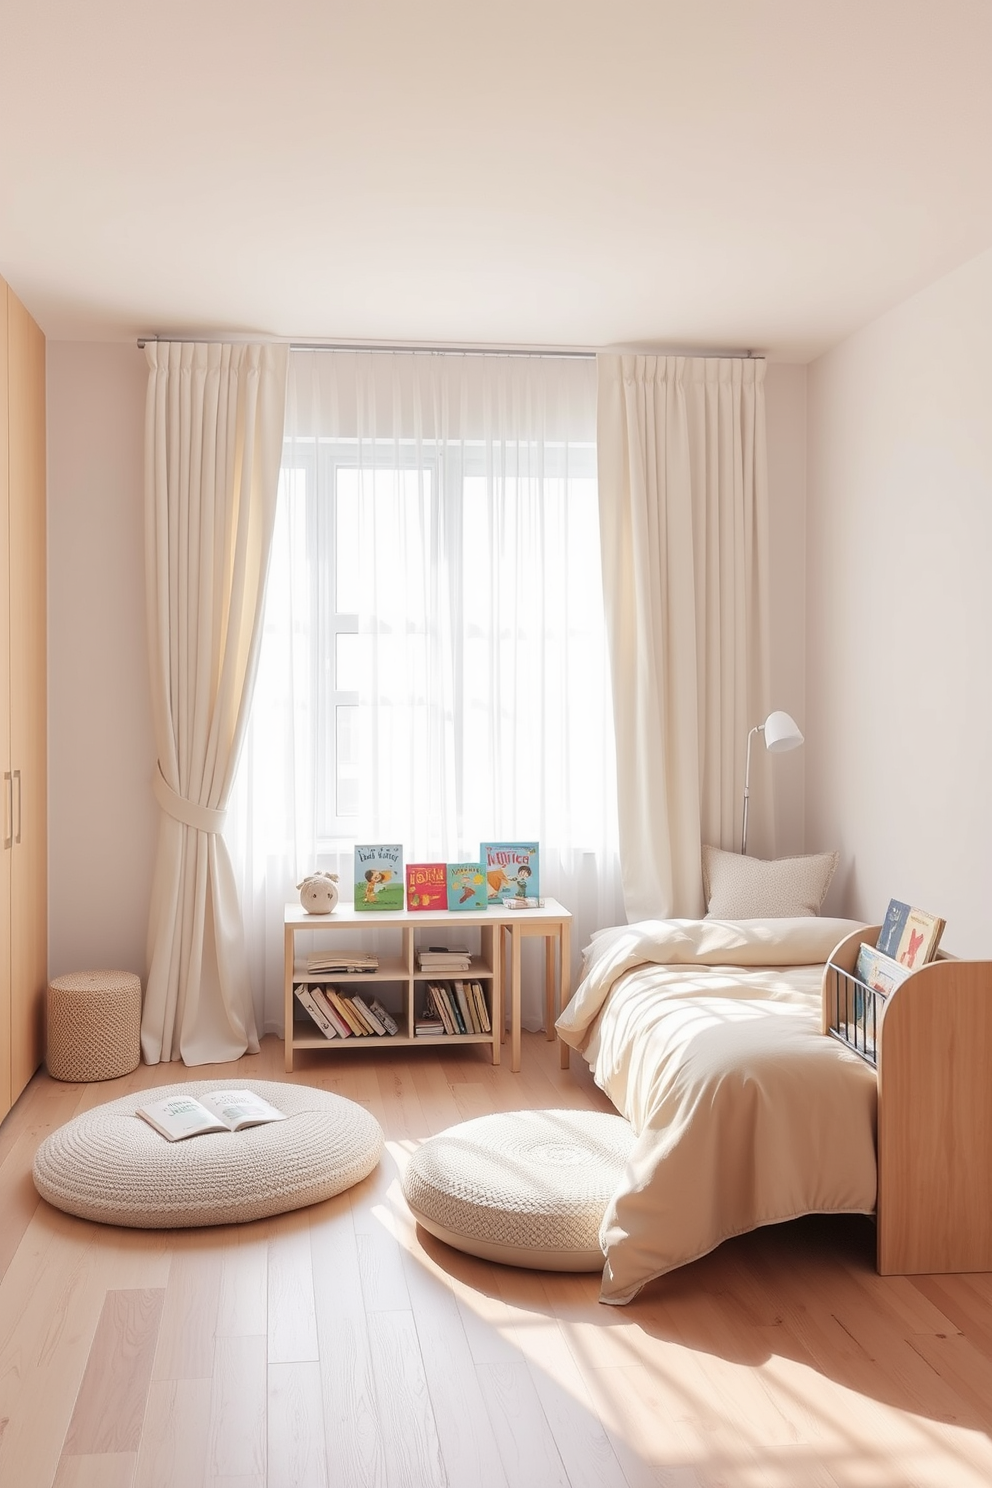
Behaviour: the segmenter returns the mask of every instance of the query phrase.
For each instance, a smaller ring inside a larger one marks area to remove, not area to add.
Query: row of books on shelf
[[[477,980],[457,980],[428,983],[425,1012],[416,1019],[415,1032],[421,1036],[431,1035],[488,1034],[493,1030],[483,988]]]
[[[295,997],[327,1039],[371,1036],[384,1037],[399,1033],[399,1025],[376,997],[368,999],[352,994],[344,994],[331,986],[312,983],[302,983],[294,986]]]
[[[532,842],[482,842],[477,860],[453,863],[437,862],[405,864],[402,844],[358,844],[354,850],[354,903],[357,911],[375,911],[476,911],[493,906],[516,908],[540,908],[539,844]]]
[[[910,975],[935,957],[946,922],[937,916],[892,898],[889,905],[875,945],[862,942],[860,947],[855,972],[856,979],[885,998]]]

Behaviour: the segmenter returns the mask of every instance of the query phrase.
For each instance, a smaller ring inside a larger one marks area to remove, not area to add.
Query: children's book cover
[[[500,903],[509,899],[540,898],[539,871],[539,847],[536,843],[518,842],[485,842],[480,845],[480,856],[486,877],[489,903]]]
[[[936,952],[945,924],[944,920],[937,916],[892,898],[889,903],[877,942],[877,948],[904,966],[914,970],[932,959]]]
[[[406,869],[406,903],[408,911],[442,911],[447,909],[447,880],[446,863],[410,863]]]
[[[401,845],[370,844],[356,846],[354,851],[355,909],[363,911],[398,911],[404,908],[403,850]]]
[[[447,909],[452,910],[472,911],[487,908],[488,904],[486,880],[481,862],[447,864]]]

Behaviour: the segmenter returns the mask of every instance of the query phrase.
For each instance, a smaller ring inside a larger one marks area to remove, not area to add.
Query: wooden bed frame
[[[878,1121],[877,1269],[881,1275],[992,1271],[992,961],[968,961],[942,954],[912,974],[887,997],[879,1023],[877,1046]],[[830,965],[853,974],[861,942],[875,943],[880,926],[863,928],[843,939],[830,958]],[[830,1032],[832,998],[829,965],[823,980],[823,1031]]]

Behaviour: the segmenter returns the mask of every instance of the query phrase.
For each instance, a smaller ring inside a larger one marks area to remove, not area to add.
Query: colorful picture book
[[[538,899],[540,895],[539,866],[539,845],[532,842],[483,842],[480,846],[480,857],[486,877],[488,899],[490,903],[500,903],[513,899]]]
[[[856,975],[859,981],[885,996],[889,995],[910,973],[910,968],[901,964],[875,947],[862,942],[856,965]]]
[[[447,908],[451,911],[476,911],[487,908],[488,902],[485,877],[481,863],[477,861],[465,863],[447,863]]]
[[[369,844],[355,846],[354,853],[355,909],[362,911],[403,911],[405,894],[402,845]]]
[[[877,942],[877,949],[911,971],[934,959],[946,922],[934,915],[892,898],[889,903]]]
[[[435,911],[447,909],[447,866],[444,862],[434,863],[410,863],[406,869],[406,903],[408,911]]]

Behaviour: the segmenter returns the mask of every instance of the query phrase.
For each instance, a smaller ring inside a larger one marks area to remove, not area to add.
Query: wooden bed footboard
[[[963,961],[943,953],[911,975],[881,1003],[866,1037],[863,998],[879,997],[857,983],[853,974],[861,941],[875,944],[879,927],[866,927],[840,942],[825,967],[821,1012],[824,1032],[838,1037],[876,1068],[878,1087],[877,1146],[877,1268],[882,1275],[992,1271],[992,961]],[[862,1024],[850,1029],[852,983]],[[846,1015],[849,1027],[837,1028]]]

